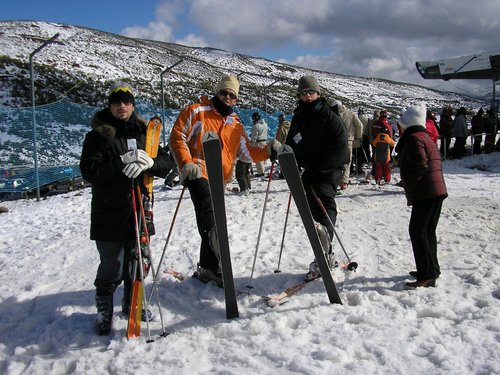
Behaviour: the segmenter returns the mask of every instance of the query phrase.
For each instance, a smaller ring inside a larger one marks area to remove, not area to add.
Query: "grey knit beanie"
[[[299,94],[302,90],[309,89],[311,89],[316,91],[321,94],[321,90],[318,82],[316,77],[311,75],[309,76],[304,76],[299,79],[298,90]]]

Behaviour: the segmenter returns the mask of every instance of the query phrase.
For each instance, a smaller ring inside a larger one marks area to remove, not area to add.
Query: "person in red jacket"
[[[427,133],[428,133],[432,140],[436,145],[439,138],[438,126],[436,120],[435,113],[431,111],[427,111],[426,118],[426,122],[425,124]]]
[[[391,156],[391,152],[396,142],[389,136],[388,131],[385,127],[383,127],[375,138],[372,143],[374,148],[374,154],[373,154],[375,166],[375,181],[380,185],[391,182],[391,170],[390,166]]]
[[[390,137],[392,138],[392,128],[387,119],[387,111],[386,109],[382,109],[379,116],[378,120],[373,124],[372,129],[372,139],[375,139],[376,135],[380,133],[383,128],[386,128]]]
[[[403,113],[398,121],[403,133],[395,149],[399,157],[400,174],[408,205],[412,207],[409,225],[409,233],[412,245],[417,270],[409,273],[418,280],[406,283],[406,287],[434,287],[436,280],[440,274],[440,268],[437,256],[437,246],[436,229],[440,217],[443,201],[448,196],[442,169],[440,153],[426,131],[425,125],[426,117],[426,110],[424,106],[411,106]]]

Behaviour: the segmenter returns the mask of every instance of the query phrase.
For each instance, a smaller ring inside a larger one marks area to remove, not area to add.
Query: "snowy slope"
[[[239,296],[240,319],[225,320],[223,291],[190,278],[181,282],[162,272],[169,267],[189,275],[194,271],[198,256],[199,243],[191,200],[186,192],[161,271],[160,297],[166,328],[172,334],[147,345],[145,336],[128,342],[124,336],[126,321],[120,314],[121,286],[115,297],[114,329],[110,337],[97,337],[91,328],[95,314],[93,281],[98,261],[95,245],[88,238],[90,199],[90,189],[47,198],[43,201],[23,200],[4,202],[10,211],[0,215],[0,266],[0,373],[7,374],[236,374],[500,374],[500,287],[499,252],[500,160],[498,153],[445,162],[444,167],[449,196],[445,201],[438,229],[439,251],[442,273],[436,288],[406,291],[403,286],[414,265],[407,229],[410,212],[401,189],[393,185],[381,188],[355,183],[338,199],[339,215],[337,230],[351,258],[360,264],[356,273],[333,270],[344,305],[330,305],[321,280],[310,283],[286,304],[273,309],[265,306],[258,296],[274,293],[300,280],[313,256],[296,210],[292,203],[280,272],[275,274],[288,196],[287,184],[281,179],[271,183],[266,217],[253,280],[249,279],[267,182],[253,180],[253,194],[247,197],[225,195],[236,288],[244,291],[249,283],[254,287],[250,296]],[[159,260],[181,189],[162,191],[162,181],[156,180],[156,233],[152,243],[155,262]],[[156,319],[151,325],[153,336],[162,332],[156,307]],[[335,249],[339,260],[346,261],[337,243]]]

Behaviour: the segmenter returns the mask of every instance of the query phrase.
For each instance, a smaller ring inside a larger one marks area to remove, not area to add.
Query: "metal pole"
[[[33,136],[34,162],[35,174],[36,188],[37,202],[41,201],[40,200],[40,190],[39,171],[38,166],[37,143],[37,132],[35,106],[35,99],[34,78],[33,59],[34,55],[40,51],[49,44],[53,42],[58,38],[60,34],[58,33],[51,38],[45,42],[39,47],[31,53],[29,57],[30,69],[30,74],[32,101],[32,116]]]
[[[265,91],[265,110],[267,116],[267,89],[276,83],[282,80],[280,79],[276,79],[276,80],[272,82],[272,83],[267,86],[266,87],[264,91]]]
[[[163,75],[185,60],[181,59],[171,66],[166,68],[165,70],[161,72],[160,76],[161,80],[161,95],[162,115],[162,122],[163,144],[164,148],[166,144],[166,128],[165,117],[164,90],[164,86]]]

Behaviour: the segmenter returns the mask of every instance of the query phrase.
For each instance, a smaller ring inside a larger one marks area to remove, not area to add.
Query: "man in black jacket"
[[[157,156],[154,160],[144,151],[147,125],[146,121],[134,112],[135,104],[132,88],[127,83],[117,82],[111,86],[108,98],[108,107],[96,113],[93,117],[91,123],[92,130],[86,134],[81,155],[80,167],[83,178],[92,184],[91,220],[90,239],[95,240],[100,259],[95,281],[97,314],[96,327],[99,334],[106,335],[110,333],[112,322],[114,290],[124,281],[124,297],[122,307],[123,313],[128,313],[130,303],[131,281],[129,266],[131,252],[135,245],[135,233],[131,195],[132,179],[142,185],[143,173],[164,177],[170,168],[171,161],[163,148],[159,147]]]
[[[320,224],[316,226],[331,268],[338,263],[333,259],[333,253],[331,247],[331,241],[337,216],[337,209],[335,199],[337,190],[343,171],[344,165],[349,161],[348,140],[348,134],[339,116],[332,111],[331,107],[325,98],[321,97],[321,89],[315,76],[305,76],[299,79],[298,92],[299,100],[292,119],[291,127],[286,140],[286,144],[292,147],[299,167],[303,168],[302,180],[308,201],[314,220]],[[312,280],[321,276],[316,260],[310,264],[309,271],[305,277],[306,281]],[[328,213],[328,218],[324,214],[313,193],[313,188]]]

